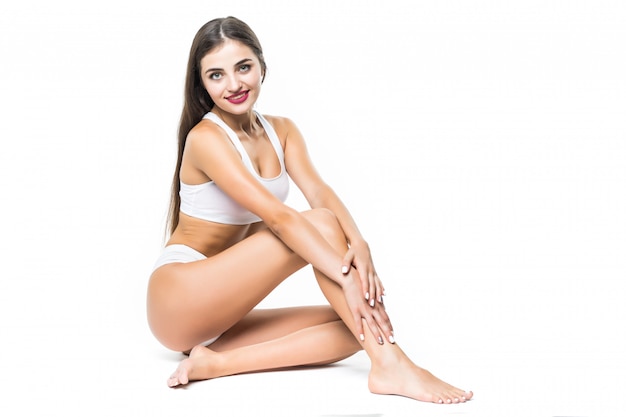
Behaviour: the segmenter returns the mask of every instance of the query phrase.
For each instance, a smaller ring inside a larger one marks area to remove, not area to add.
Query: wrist
[[[359,236],[358,238],[354,239],[350,239],[350,247],[354,248],[359,247],[369,248],[369,246],[367,242],[361,237]]]
[[[359,277],[354,275],[357,271],[353,268],[351,268],[351,270],[347,273],[342,275],[340,279],[340,285],[343,290],[349,289],[353,287],[359,285],[360,281]]]

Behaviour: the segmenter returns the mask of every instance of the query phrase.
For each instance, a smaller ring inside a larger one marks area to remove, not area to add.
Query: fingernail
[[[381,297],[380,295],[378,299],[379,303],[382,303],[383,301],[382,295]]]
[[[369,292],[366,292],[365,295],[365,299],[368,300],[369,300]]]
[[[395,343],[395,340],[393,336],[391,334],[389,337],[389,342],[393,344]]]
[[[373,307],[374,307],[375,301],[373,298],[370,302],[370,306]]]
[[[364,341],[365,337],[364,339],[364,334],[360,334],[359,336],[361,341]]]
[[[349,266],[344,266],[346,265],[342,266],[342,273],[344,274],[348,273],[349,268],[347,267]]]
[[[381,346],[384,342],[382,336],[379,336],[378,339],[379,344],[381,344]]]

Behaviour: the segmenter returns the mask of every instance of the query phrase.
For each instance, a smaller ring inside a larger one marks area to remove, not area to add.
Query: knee
[[[320,233],[328,240],[340,239],[345,242],[345,235],[335,214],[331,210],[324,208],[317,208],[307,212],[309,221],[311,221]]]

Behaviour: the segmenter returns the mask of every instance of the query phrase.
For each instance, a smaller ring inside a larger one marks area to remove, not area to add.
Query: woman
[[[173,182],[170,212],[170,237],[150,279],[147,302],[148,321],[154,336],[167,348],[189,353],[167,382],[172,387],[199,380],[254,371],[334,363],[364,349],[371,360],[368,388],[374,393],[403,395],[419,400],[440,403],[457,403],[469,400],[473,395],[449,385],[413,363],[394,341],[392,327],[383,303],[384,288],[373,265],[369,249],[347,209],[333,191],[319,176],[309,158],[304,140],[293,122],[285,118],[261,115],[254,108],[267,70],[258,39],[248,26],[234,17],[211,20],[198,31],[191,48],[185,87],[185,100],[179,130],[179,154]],[[253,308],[286,278],[307,264],[312,264],[318,284],[331,305],[260,310]],[[284,204],[288,190],[288,175],[303,193],[312,209],[301,214]]]

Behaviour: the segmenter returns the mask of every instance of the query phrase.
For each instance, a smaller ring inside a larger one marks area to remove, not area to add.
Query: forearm
[[[342,261],[343,253],[338,253],[322,235],[313,224],[306,219],[303,215],[292,209],[282,212],[270,225],[270,228],[287,246],[315,268],[320,271],[333,281],[342,287],[346,278],[341,272]]]

